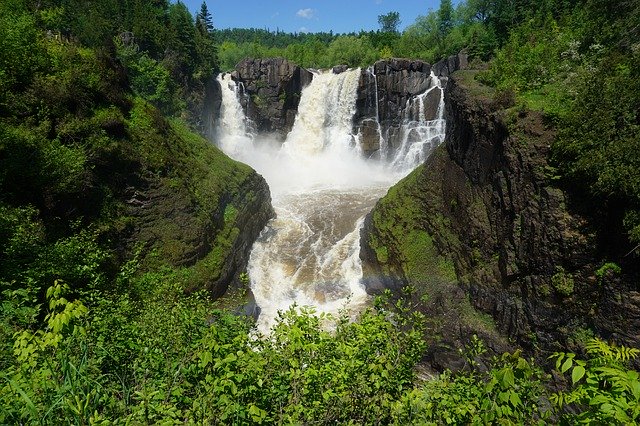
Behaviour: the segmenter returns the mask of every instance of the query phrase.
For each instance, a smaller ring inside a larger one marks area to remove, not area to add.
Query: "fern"
[[[550,398],[551,402],[560,410],[564,409],[566,405],[573,405],[580,414],[563,414],[564,419],[569,423],[636,424],[640,419],[640,375],[627,367],[627,363],[638,356],[638,349],[611,345],[600,339],[592,339],[585,346],[589,359],[585,361],[575,359],[575,354],[555,353],[551,357],[556,359],[556,369],[563,374],[571,373],[572,382],[574,387],[570,391],[554,393]]]

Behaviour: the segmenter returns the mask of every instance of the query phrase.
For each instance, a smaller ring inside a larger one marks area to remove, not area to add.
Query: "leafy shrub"
[[[640,419],[640,377],[637,371],[630,369],[626,364],[632,359],[637,357],[639,350],[622,346],[618,347],[609,345],[600,339],[593,339],[586,346],[588,360],[577,360],[574,354],[558,353],[551,356],[556,360],[556,369],[563,374],[571,373],[571,381],[573,388],[567,391],[561,391],[551,395],[551,400],[561,409],[569,405],[572,409],[565,411],[562,417],[569,424],[636,424]]]
[[[560,295],[565,296],[570,296],[574,291],[574,280],[572,276],[568,273],[561,267],[556,267],[557,272],[552,276],[551,281],[552,286]]]

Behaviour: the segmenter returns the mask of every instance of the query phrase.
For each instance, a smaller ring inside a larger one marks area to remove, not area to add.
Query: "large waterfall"
[[[359,235],[364,216],[388,188],[424,159],[430,148],[443,139],[444,130],[441,106],[436,120],[425,121],[423,103],[427,92],[415,98],[405,106],[402,145],[392,160],[366,160],[361,154],[358,139],[353,133],[352,118],[355,112],[360,68],[336,74],[329,71],[316,73],[311,83],[303,90],[294,126],[283,144],[248,133],[246,120],[239,103],[237,85],[227,74],[218,77],[223,93],[218,139],[219,146],[229,155],[252,166],[264,176],[270,187],[277,217],[270,222],[252,249],[248,271],[255,300],[261,311],[257,326],[261,332],[267,333],[277,317],[279,310],[284,310],[293,304],[314,307],[317,312],[337,313],[341,311],[356,313],[367,303],[368,298],[361,283],[362,271],[359,255]],[[433,75],[430,90],[442,90],[437,79]]]

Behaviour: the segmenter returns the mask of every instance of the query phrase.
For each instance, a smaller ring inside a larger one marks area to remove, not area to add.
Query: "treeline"
[[[202,100],[203,84],[218,68],[211,16],[204,3],[194,18],[183,2],[132,0],[103,0],[88,2],[81,0],[50,0],[36,1],[6,0],[2,8],[9,13],[8,18],[25,9],[30,13],[36,27],[43,30],[46,37],[79,44],[85,47],[99,50],[110,56],[118,56],[127,69],[134,90],[152,101],[166,113],[177,114],[186,112],[186,107],[193,111]]]
[[[511,29],[528,20],[546,16],[557,17],[563,16],[575,6],[578,0],[542,0],[530,1],[508,0],[472,0],[459,3],[455,8],[450,0],[442,0],[438,9],[430,11],[419,17],[401,33],[398,28],[401,18],[397,12],[390,12],[379,17],[380,30],[374,31],[363,31],[345,34],[321,33],[315,34],[274,32],[266,30],[250,29],[215,30],[216,41],[219,45],[220,67],[224,70],[232,69],[235,64],[246,57],[284,57],[306,67],[325,68],[340,64],[364,67],[381,58],[404,57],[424,60],[433,63],[464,48],[472,58],[489,59],[494,51],[505,43]]]

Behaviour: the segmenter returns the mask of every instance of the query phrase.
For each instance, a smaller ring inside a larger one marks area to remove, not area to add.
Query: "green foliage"
[[[561,184],[586,205],[596,206],[588,209],[600,233],[603,249],[628,252],[640,239],[640,183],[638,148],[640,137],[637,115],[640,99],[638,49],[628,42],[627,29],[632,28],[640,10],[637,5],[622,3],[618,9],[597,0],[577,7],[573,2],[541,2],[539,11],[516,3],[510,10],[506,3],[488,14],[487,21],[505,29],[499,33],[509,37],[496,53],[489,70],[481,76],[482,81],[503,90],[513,90],[518,98],[531,108],[541,110],[558,131],[558,136],[552,147],[552,162]],[[507,26],[505,18],[510,17],[513,22]]]
[[[5,109],[15,95],[13,93],[16,88],[29,84],[36,73],[46,65],[46,61],[42,51],[39,34],[36,27],[34,18],[26,14],[20,14],[18,10],[7,7],[0,7],[0,56],[0,112]]]
[[[570,114],[563,123],[561,135],[554,147],[554,156],[557,166],[562,168],[566,183],[587,196],[603,208],[595,210],[596,217],[603,222],[603,228],[618,227],[622,226],[627,233],[629,240],[636,243],[640,241],[640,189],[639,153],[640,129],[636,115],[640,102],[640,92],[638,68],[640,64],[640,54],[622,56],[617,53],[610,53],[592,72],[583,74],[582,84],[577,87],[576,101]],[[609,77],[599,83],[598,78],[606,69]],[[623,214],[615,214],[615,209]]]
[[[372,63],[378,58],[377,53],[366,36],[361,37],[349,36],[345,36],[336,39],[329,45],[326,52],[328,64],[345,64],[351,67],[365,66]],[[332,65],[327,65],[327,67]]]
[[[560,295],[565,296],[569,296],[573,294],[575,285],[573,277],[568,273],[560,266],[556,268],[557,272],[552,276],[551,281],[552,286]]]
[[[398,33],[398,27],[401,21],[399,13],[395,11],[391,11],[386,14],[380,15],[378,17],[378,21],[380,28],[382,32],[391,33]]]
[[[616,274],[620,274],[622,270],[616,263],[610,262],[605,262],[601,267],[596,270],[595,274],[601,284],[608,276]]]
[[[439,378],[424,383],[424,386],[409,393],[395,407],[395,424],[539,424],[552,413],[543,409],[542,400],[544,392],[543,384],[544,374],[536,367],[516,353],[507,354],[494,358],[488,371],[483,373],[476,369],[455,374],[446,371]]]
[[[181,290],[181,275],[168,269],[138,274],[134,263],[122,269],[121,290],[112,294],[98,292],[87,295],[86,303],[71,298],[70,288],[59,281],[47,290],[47,313],[42,330],[21,329],[13,335],[13,354],[5,360],[0,378],[1,423],[56,423],[70,420],[81,425],[102,422],[147,423],[208,423],[218,421],[231,424],[335,423],[370,424],[489,424],[538,424],[550,416],[544,373],[517,353],[495,357],[488,367],[476,361],[485,350],[481,340],[473,338],[466,352],[467,367],[456,373],[446,372],[423,383],[416,376],[415,366],[424,351],[424,318],[401,299],[393,304],[379,300],[353,323],[346,313],[341,317],[317,316],[310,309],[293,307],[282,313],[270,336],[258,336],[247,319],[216,310],[202,293],[185,296]],[[637,354],[638,350],[612,347],[595,340],[586,347],[591,359],[582,362],[573,354],[556,354],[558,370],[571,373],[574,389],[551,396],[558,410],[569,404],[581,409],[575,414],[562,414],[567,421],[594,419],[604,422],[636,420],[638,374],[623,368],[624,363]]]
[[[175,82],[172,78],[170,72],[162,65],[150,57],[145,53],[138,53],[138,46],[134,44],[127,46],[124,45],[116,39],[118,57],[127,69],[133,91],[165,112],[170,114],[179,110],[182,106],[176,98],[177,95]]]
[[[563,413],[563,420],[570,424],[582,423],[589,424],[636,424],[640,419],[640,382],[638,372],[628,368],[626,364],[637,356],[640,350],[632,348],[611,346],[598,339],[593,339],[586,346],[588,360],[577,360],[574,354],[557,353],[551,356],[556,360],[556,369],[563,374],[571,373],[572,389],[555,393],[551,396],[551,400],[561,409],[567,405],[579,411],[574,414],[571,410]]]

